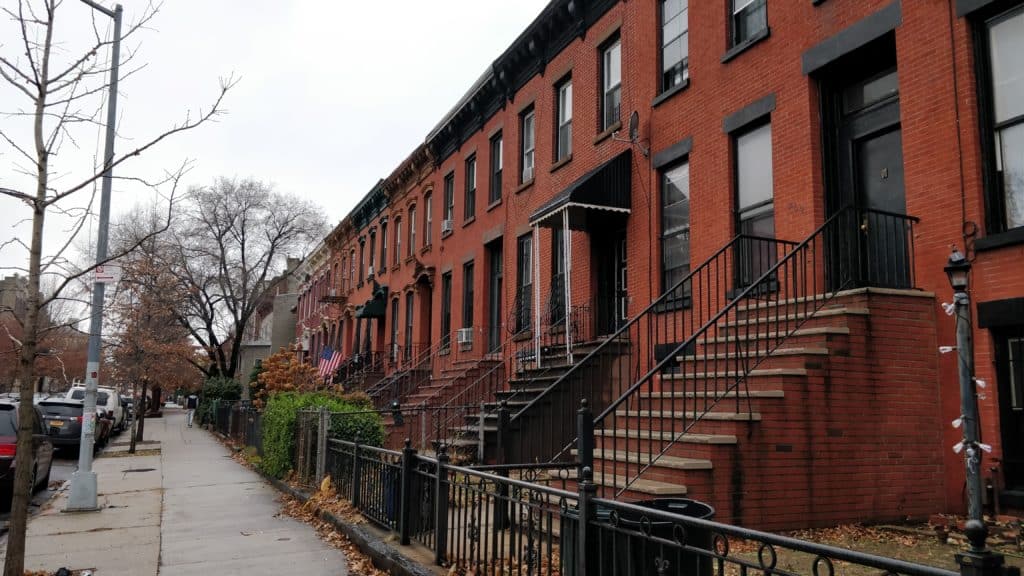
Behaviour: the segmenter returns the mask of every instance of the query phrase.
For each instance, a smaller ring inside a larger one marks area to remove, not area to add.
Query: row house
[[[963,459],[951,449],[962,433],[948,424],[961,414],[956,357],[938,351],[954,342],[954,324],[940,305],[952,297],[944,269],[954,244],[973,265],[971,288],[976,376],[992,385],[980,397],[981,438],[994,448],[985,471],[1004,506],[1024,507],[1024,140],[1018,132],[1024,121],[1024,4],[1018,0],[952,0],[944,3],[891,0],[721,0],[690,5],[687,0],[552,0],[391,175],[379,183],[329,236],[308,283],[313,351],[323,343],[374,366],[378,377],[360,382],[381,407],[397,402],[422,409],[418,446],[429,450],[441,441],[468,458],[553,463],[584,459],[604,495],[635,499],[682,494],[712,503],[725,520],[768,529],[917,516],[963,509]],[[594,447],[577,438],[576,415],[583,399],[592,415]]]

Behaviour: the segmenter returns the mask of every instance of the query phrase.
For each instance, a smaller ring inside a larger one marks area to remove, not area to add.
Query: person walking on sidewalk
[[[198,396],[194,394],[191,394],[187,397],[186,402],[187,415],[186,417],[187,425],[191,428],[193,424],[194,414],[198,406]]]

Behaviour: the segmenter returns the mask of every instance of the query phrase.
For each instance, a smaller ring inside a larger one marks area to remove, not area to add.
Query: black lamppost
[[[962,440],[955,448],[957,452],[963,451],[965,456],[968,519],[965,525],[965,533],[971,545],[970,550],[956,555],[962,574],[988,575],[1000,572],[1004,559],[1001,554],[995,554],[986,548],[987,529],[982,518],[981,483],[981,459],[983,450],[979,440],[979,424],[970,307],[970,299],[968,293],[971,264],[954,245],[952,252],[944,269],[954,292],[954,302],[952,308],[956,318],[956,346],[961,404],[961,416],[953,423],[962,427],[963,435]]]

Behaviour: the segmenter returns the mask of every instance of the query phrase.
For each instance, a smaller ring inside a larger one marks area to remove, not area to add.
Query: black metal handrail
[[[732,395],[738,417],[744,402],[751,416],[748,376],[804,323],[843,290],[882,279],[900,279],[893,287],[912,287],[913,253],[912,245],[914,217],[851,207],[838,211],[798,245],[769,266],[762,265],[763,274],[750,285],[733,288],[733,297],[681,342],[671,348],[615,400],[603,407],[593,421],[594,428],[613,438],[603,450],[602,459],[607,464],[594,473],[600,486],[617,485],[616,497],[626,491],[637,479],[685,436],[693,426]],[[869,233],[871,222],[880,222],[893,230],[873,239]],[[653,390],[656,378],[661,378],[661,389],[673,392],[644,399],[643,392]],[[897,258],[871,259],[873,252],[899,254]],[[849,249],[856,245],[856,257],[850,257]],[[563,448],[562,456],[578,439]],[[871,247],[872,242],[885,243]]]
[[[572,418],[581,398],[586,398],[594,410],[601,410],[622,394],[651,365],[664,356],[663,352],[682,341],[701,325],[704,319],[723,307],[735,285],[736,262],[739,254],[770,254],[776,261],[797,243],[789,241],[738,234],[612,334],[601,337],[602,342],[557,378],[545,377],[549,370],[534,376],[533,382],[551,381],[537,394],[537,386],[524,387],[534,393],[521,395],[530,398],[522,408],[513,410],[510,426],[512,441],[507,447],[511,461],[524,462],[549,460],[563,455],[576,433]]]
[[[414,361],[410,363],[407,368],[396,371],[367,390],[368,394],[377,408],[385,408],[395,401],[400,401],[425,382],[429,382],[435,360],[444,352],[450,349],[451,338],[450,334],[444,336],[437,342],[421,351]]]

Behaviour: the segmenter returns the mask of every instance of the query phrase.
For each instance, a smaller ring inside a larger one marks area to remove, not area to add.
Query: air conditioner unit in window
[[[449,219],[442,220],[441,230],[442,234],[447,233],[451,233],[453,230],[453,220]]]
[[[534,169],[531,165],[530,167],[526,167],[523,171],[523,179],[522,177],[523,182],[528,182],[534,178]]]
[[[336,288],[330,288],[329,291],[329,296],[332,297],[336,297],[337,295],[336,291],[337,292]]]
[[[374,267],[373,265],[369,265],[368,268],[368,276],[373,276],[374,274]]]
[[[474,331],[473,328],[460,328],[457,332],[457,343],[461,345],[471,345],[473,342],[473,335]]]

